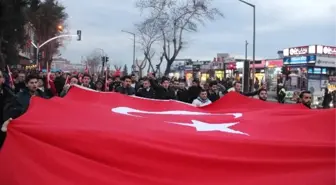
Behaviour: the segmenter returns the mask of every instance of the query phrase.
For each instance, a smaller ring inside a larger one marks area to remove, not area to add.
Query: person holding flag
[[[4,112],[4,116],[1,121],[2,125],[2,128],[6,128],[6,125],[8,125],[12,119],[18,118],[20,116],[26,112],[29,106],[31,97],[36,96],[38,96],[42,98],[48,98],[46,97],[45,97],[43,92],[38,88],[38,76],[32,75],[28,75],[25,80],[26,88],[24,89],[15,96],[15,95],[8,94],[9,97],[14,97],[9,99],[11,101],[7,101],[0,104],[3,105]],[[1,132],[6,132],[6,129],[2,129]],[[7,93],[10,93],[10,91],[7,91]],[[3,81],[1,78],[0,79],[0,81]],[[1,74],[0,74],[1,77],[3,75]],[[0,134],[3,135],[3,133]],[[4,122],[2,121],[5,120]]]
[[[70,77],[68,76],[66,80],[65,84],[62,91],[59,96],[62,97],[64,97],[68,92],[70,88],[74,85],[79,85],[79,81],[77,77],[75,76]]]
[[[15,97],[15,95],[11,88],[7,85],[6,86],[4,74],[0,71],[0,123],[1,128],[3,124],[8,118],[7,118],[4,116],[9,114],[7,112],[8,110],[7,106]],[[0,132],[0,149],[5,139],[5,134],[4,132]]]

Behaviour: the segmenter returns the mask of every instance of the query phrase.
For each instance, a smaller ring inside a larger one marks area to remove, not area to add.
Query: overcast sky
[[[283,48],[313,44],[336,45],[336,1],[330,0],[245,0],[256,5],[256,56],[267,58],[277,58],[277,50],[282,50]],[[96,48],[102,48],[109,55],[111,63],[126,64],[131,65],[132,61],[132,36],[120,31],[122,30],[134,31],[134,24],[141,20],[140,12],[135,7],[135,0],[96,0],[92,1],[62,0],[62,3],[66,6],[66,10],[69,15],[68,23],[70,32],[75,34],[77,29],[81,29],[83,34],[81,43],[73,39],[66,42],[65,47],[61,49],[62,57],[69,59],[71,62],[76,63],[80,62],[82,56],[87,56]],[[191,58],[195,60],[211,60],[218,53],[230,53],[236,55],[244,55],[244,43],[246,39],[249,43],[249,55],[252,55],[252,8],[241,3],[236,0],[214,0],[213,5],[222,11],[225,17],[215,21],[211,22],[200,28],[199,32],[187,35],[188,46],[179,54],[178,58]],[[143,58],[142,53],[137,47],[137,58]]]

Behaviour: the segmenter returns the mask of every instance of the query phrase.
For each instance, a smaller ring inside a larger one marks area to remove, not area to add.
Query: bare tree
[[[144,26],[148,25],[155,26],[156,31],[161,31],[163,54],[166,61],[167,61],[165,73],[163,74],[167,75],[170,71],[171,66],[181,50],[185,47],[186,43],[184,39],[185,32],[197,32],[200,24],[204,24],[206,20],[212,21],[218,16],[224,16],[217,8],[212,8],[212,0],[138,0],[136,5],[141,11],[145,11],[149,12],[149,16],[140,24]]]
[[[98,72],[98,66],[99,66],[101,62],[101,58],[100,54],[94,51],[88,56],[87,55],[83,62],[88,66],[90,73],[93,73]]]
[[[158,73],[158,71],[160,76],[161,73],[160,68],[164,58],[164,53],[163,53],[160,55],[159,62],[156,67],[155,73]]]
[[[123,76],[122,71],[121,72],[122,65],[117,64],[113,64],[113,66],[114,70],[112,70],[113,76]]]
[[[121,70],[122,66],[117,64],[112,65],[114,66],[115,71],[117,71],[121,72]]]
[[[136,60],[136,64],[139,70],[139,76],[141,79],[143,70],[146,66],[147,64],[147,59],[146,58],[144,59],[139,63],[139,60]]]
[[[139,36],[139,43],[143,52],[145,60],[147,60],[148,64],[147,74],[148,73],[152,71],[153,73],[155,70],[153,66],[152,59],[155,55],[155,51],[153,47],[157,42],[162,40],[162,36],[161,31],[157,29],[156,22],[150,22],[152,23],[144,24],[136,24],[137,31]]]
[[[122,76],[124,76],[128,75],[128,69],[127,64],[125,64],[122,72]]]

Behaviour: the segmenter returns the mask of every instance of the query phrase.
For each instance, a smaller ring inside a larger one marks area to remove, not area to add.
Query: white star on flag
[[[239,123],[238,122],[228,123],[211,123],[211,124],[204,122],[196,120],[191,120],[192,124],[188,123],[171,122],[167,122],[167,123],[171,123],[173,124],[186,126],[193,127],[198,131],[217,131],[230,133],[235,134],[247,135],[248,136],[249,134],[239,131],[230,128],[230,127],[235,125]]]

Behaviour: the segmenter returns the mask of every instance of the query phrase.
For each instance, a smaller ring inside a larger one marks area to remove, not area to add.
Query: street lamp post
[[[253,49],[253,57],[252,61],[253,59],[252,75],[253,80],[252,81],[254,85],[255,75],[255,48],[256,32],[256,15],[255,10],[256,6],[253,4],[247,2],[243,0],[237,0],[253,8],[253,41],[252,45]]]
[[[122,32],[127,33],[133,35],[133,63],[132,70],[136,69],[135,68],[136,63],[135,58],[135,38],[136,34],[135,33],[123,30],[121,30]]]
[[[40,45],[41,44],[37,43],[35,44],[32,40],[31,43],[36,49],[36,65],[38,65],[38,57],[40,48],[41,48],[48,43],[56,39],[64,37],[78,37],[80,41],[80,39],[81,35],[77,34],[75,35],[61,35],[53,37],[49,39]]]

